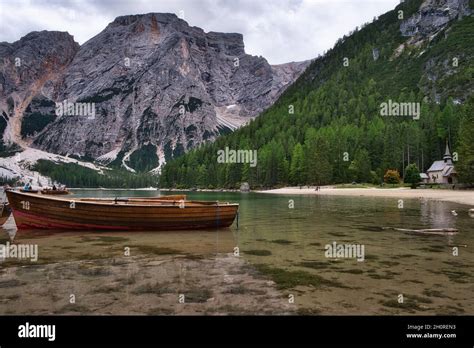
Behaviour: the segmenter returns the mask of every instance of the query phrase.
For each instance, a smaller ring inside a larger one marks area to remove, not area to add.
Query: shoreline
[[[342,196],[375,197],[388,198],[427,199],[461,204],[474,207],[474,190],[427,189],[411,189],[407,187],[389,188],[379,188],[375,187],[369,188],[336,188],[333,186],[322,186],[319,191],[315,191],[315,187],[305,186],[301,188],[297,187],[286,187],[274,189],[262,190],[252,190],[243,192],[238,189],[187,189],[165,188],[139,188],[133,189],[113,188],[68,188],[72,190],[82,191],[80,190],[127,191],[188,192],[242,193],[248,193],[250,192],[257,193],[287,195],[319,195]]]
[[[374,197],[419,199],[427,199],[437,201],[451,202],[470,206],[474,208],[474,191],[466,191],[442,189],[421,189],[399,188],[335,188],[331,186],[323,186],[319,191],[315,191],[314,187],[307,187],[303,188],[295,187],[287,187],[276,189],[254,191],[259,193],[289,195],[319,195],[342,196]]]

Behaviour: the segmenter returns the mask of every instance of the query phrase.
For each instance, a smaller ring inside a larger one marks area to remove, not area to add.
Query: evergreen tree
[[[298,142],[294,147],[292,153],[290,171],[290,183],[294,185],[302,185],[305,181],[304,174],[304,157],[303,146]]]
[[[459,178],[461,182],[469,184],[474,184],[474,97],[471,97],[469,101],[466,104],[463,111],[463,116],[460,128],[458,152],[459,156],[459,161],[456,165],[456,169],[459,174]]]
[[[356,154],[355,159],[351,163],[349,167],[349,171],[351,172],[352,178],[353,181],[364,182],[370,182],[372,178],[371,171],[371,167],[369,154],[367,150],[361,148]]]
[[[331,162],[331,155],[327,140],[318,135],[316,131],[313,128],[308,134],[305,144],[306,150],[306,156],[305,154],[307,170],[306,168],[308,183],[315,185],[322,185],[330,183],[332,179],[332,174],[333,168]]]
[[[418,183],[419,185],[420,180],[421,180],[420,176],[420,172],[416,164],[413,163],[407,166],[404,178],[404,182],[407,183],[411,184],[411,188],[415,189]]]

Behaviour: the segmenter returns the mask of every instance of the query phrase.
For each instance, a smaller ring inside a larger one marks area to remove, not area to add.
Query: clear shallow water
[[[256,276],[275,281],[270,287],[276,287],[281,297],[282,312],[286,312],[289,296],[294,297],[293,312],[305,314],[474,314],[474,304],[472,300],[474,273],[474,219],[468,216],[468,207],[452,203],[405,199],[403,209],[398,209],[398,199],[386,198],[275,195],[250,193],[185,192],[189,199],[231,201],[240,203],[238,229],[235,222],[231,229],[221,230],[175,232],[105,233],[53,233],[21,232],[14,237],[16,242],[33,242],[39,245],[41,255],[40,262],[54,263],[77,260],[87,261],[98,256],[107,259],[118,257],[125,246],[130,246],[135,255],[184,255],[188,258],[211,258],[232,253],[239,247],[240,257]],[[325,245],[333,243],[342,244],[359,244],[365,247],[365,261],[359,262],[355,259],[329,259],[325,257]],[[156,191],[81,191],[74,192],[76,196],[114,197],[119,196],[156,196]],[[460,232],[455,235],[423,235],[388,229],[383,227],[411,229],[442,228],[456,228]],[[16,233],[12,225],[5,228],[12,235]],[[458,248],[459,256],[453,256],[453,247]],[[4,275],[9,264],[3,263]],[[239,295],[255,297],[252,293]],[[404,303],[398,303],[401,294]],[[194,275],[199,276],[197,268]],[[455,217],[452,210],[459,214]]]

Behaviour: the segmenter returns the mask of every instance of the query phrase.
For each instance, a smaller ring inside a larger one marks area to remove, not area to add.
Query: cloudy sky
[[[332,47],[337,39],[365,22],[370,22],[373,18],[394,8],[401,0],[0,0],[0,41],[14,42],[31,31],[44,30],[68,31],[81,44],[100,32],[117,16],[153,12],[168,12],[184,15],[184,19],[191,25],[200,27],[207,31],[238,32],[243,34],[247,53],[264,56],[272,64],[311,59]]]

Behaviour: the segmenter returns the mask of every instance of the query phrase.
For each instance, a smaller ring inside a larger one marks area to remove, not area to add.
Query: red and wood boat
[[[65,197],[56,197],[47,195],[26,193],[7,189],[6,193],[18,229],[51,229],[84,230],[148,230],[152,231],[163,230],[179,230],[229,227],[235,219],[239,205],[234,203],[222,202],[194,201],[187,201],[185,196],[178,196],[173,198],[185,198],[177,200],[164,197],[150,198],[119,198],[111,199],[85,198],[69,199]]]

